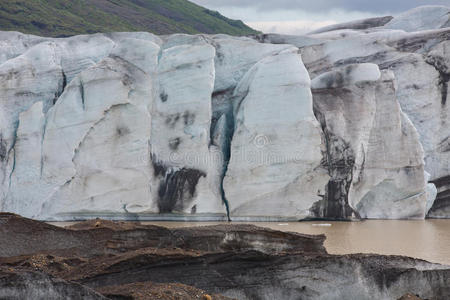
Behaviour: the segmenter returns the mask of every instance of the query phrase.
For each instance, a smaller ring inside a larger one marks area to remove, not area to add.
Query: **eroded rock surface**
[[[101,299],[109,299],[91,289],[76,283],[71,283],[61,279],[55,278],[46,274],[39,272],[11,269],[0,267],[0,298],[5,299],[82,299],[94,300]]]
[[[326,253],[323,244],[325,237],[322,235],[314,236],[263,229],[252,225],[222,225],[173,229],[156,226],[131,223],[118,223],[97,219],[78,224],[65,229],[28,219],[22,218],[16,215],[2,213],[0,217],[0,238],[3,242],[0,248],[0,257],[27,255],[40,252],[61,255],[68,253],[82,257],[90,258],[99,255],[104,255],[149,248],[174,248],[189,249],[193,251],[220,252],[236,249],[255,250],[266,253],[275,253],[287,251],[296,251],[320,253]],[[29,239],[34,233],[39,234],[39,238]]]
[[[85,295],[94,299],[102,299],[94,290],[108,298],[124,297],[144,299],[152,299],[163,292],[162,300],[181,294],[187,299],[206,299],[204,295],[220,294],[235,299],[374,299],[397,299],[409,292],[424,299],[447,299],[450,295],[450,271],[449,267],[405,257],[374,255],[328,255],[323,246],[324,236],[312,236],[277,231],[246,225],[227,225],[172,229],[135,223],[117,223],[98,219],[66,228],[60,228],[9,214],[2,214],[1,239],[10,238],[0,245],[0,295],[16,292],[26,298],[46,291],[70,298],[74,295]],[[24,278],[36,278],[30,285]]]
[[[177,283],[171,283],[165,284],[150,282],[139,282],[141,283],[136,283],[117,286],[108,286],[97,289],[99,292],[105,295],[105,297],[112,299],[128,299],[132,300],[153,299],[163,300],[161,299],[174,300],[213,300],[211,299],[220,300],[233,300],[231,298],[216,294],[211,295],[204,291],[191,286],[189,286]],[[409,300],[409,298],[405,299]]]

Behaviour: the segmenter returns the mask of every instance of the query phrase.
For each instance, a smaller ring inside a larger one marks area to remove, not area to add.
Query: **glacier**
[[[108,33],[62,38],[46,38],[14,32],[0,32],[0,210],[42,220],[76,220],[96,217],[135,220],[233,220],[370,219],[450,218],[450,125],[448,101],[450,72],[450,8],[438,6],[423,6],[395,17],[382,17],[330,26],[303,36],[264,34],[246,37],[177,34],[161,37],[148,33]]]

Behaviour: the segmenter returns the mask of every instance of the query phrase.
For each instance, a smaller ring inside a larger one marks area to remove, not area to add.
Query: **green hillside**
[[[232,35],[248,35],[256,32],[241,21],[228,19],[217,12],[209,10],[186,0],[0,0],[0,31],[17,31],[44,36],[60,37],[81,34],[100,32],[127,31],[147,31],[157,34],[184,33],[224,33]]]

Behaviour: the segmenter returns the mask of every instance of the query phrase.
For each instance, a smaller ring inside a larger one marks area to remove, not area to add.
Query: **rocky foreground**
[[[2,213],[0,220],[0,298],[37,299],[246,299],[397,299],[408,293],[426,299],[448,299],[450,295],[450,267],[405,257],[373,255],[329,255],[323,245],[325,237],[275,231],[250,225],[224,225],[173,229],[136,223],[112,222],[98,219],[63,228],[9,214]]]

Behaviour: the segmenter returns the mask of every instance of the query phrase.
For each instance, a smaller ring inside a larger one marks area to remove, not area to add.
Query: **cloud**
[[[255,22],[246,22],[249,26],[253,28],[261,31],[267,33],[275,33],[296,35],[300,35],[305,34],[319,28],[330,25],[336,24],[336,21],[329,20],[327,21],[277,21]]]
[[[374,17],[380,15],[364,12],[354,12],[337,9],[325,12],[312,13],[307,11],[282,9],[267,11],[267,12],[258,10],[250,7],[241,8],[229,6],[217,9],[219,12],[227,17],[234,19],[239,19],[245,21],[246,23],[251,22],[263,22],[278,21],[282,22],[289,21],[309,21],[322,22],[326,21],[341,22],[347,22],[345,21],[360,19]]]
[[[192,0],[201,5],[212,8],[234,7],[245,8],[251,8],[262,11],[281,10],[299,10],[318,13],[323,13],[337,9],[351,11],[365,12],[382,14],[387,13],[398,13],[422,5],[444,5],[449,6],[449,0],[312,0],[227,0]]]
[[[190,0],[198,4],[217,11],[229,18],[242,20],[250,26],[261,31],[265,32],[289,34],[303,34],[327,25],[380,16],[391,15],[395,15],[415,7],[423,5],[443,5],[450,6],[450,0]]]

